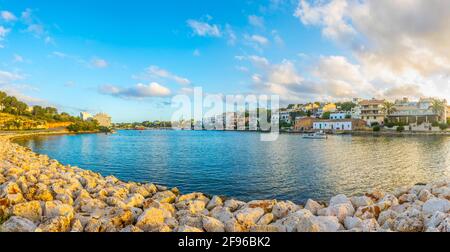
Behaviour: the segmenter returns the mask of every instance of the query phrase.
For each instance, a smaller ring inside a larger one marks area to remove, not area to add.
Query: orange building
[[[313,129],[313,123],[318,120],[318,119],[310,117],[305,117],[295,121],[294,128],[295,131],[309,131]]]

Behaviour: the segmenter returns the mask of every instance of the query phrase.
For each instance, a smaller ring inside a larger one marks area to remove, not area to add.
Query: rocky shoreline
[[[407,188],[400,188],[392,193],[372,191],[363,196],[348,197],[344,195],[337,195],[324,204],[309,199],[304,206],[288,201],[266,200],[256,200],[247,202],[215,196],[210,197],[202,193],[181,194],[177,188],[169,188],[148,183],[123,182],[112,176],[104,177],[94,172],[62,164],[44,155],[37,154],[26,148],[10,142],[10,136],[0,136],[0,232],[388,232],[392,231],[407,232],[450,232],[450,179],[427,184],[420,184]]]

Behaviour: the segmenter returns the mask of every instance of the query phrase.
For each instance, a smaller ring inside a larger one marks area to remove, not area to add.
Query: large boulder
[[[29,202],[22,203],[15,205],[14,205],[12,213],[13,213],[13,215],[29,219],[30,220],[35,222],[39,222],[42,216],[42,210],[41,205],[39,201],[31,201]]]
[[[320,216],[336,216],[341,223],[343,223],[346,217],[354,215],[355,211],[352,204],[347,202],[348,203],[342,203],[330,205],[329,207],[325,208],[319,210],[317,214]]]
[[[154,208],[153,207],[144,211],[142,215],[137,219],[136,227],[137,227],[145,231],[153,231],[159,227],[160,225],[164,224],[164,211],[160,209]]]
[[[211,200],[208,203],[206,207],[209,210],[211,210],[218,206],[222,206],[223,204],[223,203],[222,199],[218,196],[213,196]]]
[[[226,207],[219,206],[211,210],[209,215],[219,220],[223,223],[225,223],[230,220],[234,219],[234,216],[232,212]]]
[[[309,210],[312,214],[317,215],[317,212],[321,209],[325,207],[312,199],[308,199],[305,205],[305,209]]]
[[[44,216],[47,218],[51,218],[61,216],[65,216],[69,218],[71,221],[74,216],[74,210],[72,206],[67,204],[63,204],[62,202],[58,201],[48,201],[46,202],[45,203],[45,207]]]
[[[300,207],[294,203],[289,201],[284,201],[286,202],[281,201],[283,202],[278,202],[273,206],[272,213],[276,218],[281,219],[289,215],[290,214],[295,212],[300,209]]]
[[[0,232],[34,232],[37,227],[36,226],[31,220],[21,217],[17,216],[13,216],[0,226]]]
[[[373,203],[372,199],[366,196],[355,196],[350,199],[355,209],[360,208],[358,207],[363,207],[372,205]]]
[[[266,213],[272,212],[273,206],[278,202],[275,200],[254,200],[247,203],[247,207],[252,208],[259,208],[263,209]]]
[[[49,218],[40,224],[36,230],[36,232],[66,232],[70,231],[70,224],[71,222],[68,216],[58,216],[57,217]]]
[[[235,213],[235,217],[238,222],[243,225],[247,227],[249,227],[256,224],[257,221],[263,216],[265,212],[262,208],[257,207],[255,208],[246,208],[239,210]]]
[[[233,199],[229,199],[224,202],[224,207],[226,207],[232,212],[233,212],[237,210],[246,204],[245,202],[240,201]]]
[[[340,194],[335,196],[330,199],[329,206],[331,206],[339,204],[351,204],[351,201],[347,198],[348,197],[342,194]]]
[[[168,191],[163,191],[155,193],[151,198],[162,203],[172,203],[175,201],[176,197],[176,195],[171,191],[170,191],[166,190]]]
[[[299,222],[297,225],[297,231],[300,232],[336,232],[343,229],[342,225],[340,224],[338,219],[336,217],[332,216],[311,216],[304,218],[300,218]]]
[[[290,214],[284,218],[278,220],[274,223],[270,225],[276,226],[280,232],[293,232],[297,230],[297,224],[302,220],[300,219],[313,217],[313,214],[308,210],[304,209],[300,209],[300,210]]]
[[[224,232],[225,230],[225,226],[223,223],[216,219],[211,217],[204,216],[202,219],[203,227],[204,230],[208,232]]]
[[[440,212],[446,213],[450,211],[450,201],[449,201],[445,199],[435,198],[433,198],[429,200],[425,202],[425,203],[423,206],[423,213],[426,215],[433,215],[434,213],[439,211]]]

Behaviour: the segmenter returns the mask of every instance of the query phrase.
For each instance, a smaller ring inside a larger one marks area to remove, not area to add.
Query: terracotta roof
[[[384,103],[386,101],[384,100],[379,100],[373,99],[371,100],[364,100],[360,102],[360,105],[379,105]]]

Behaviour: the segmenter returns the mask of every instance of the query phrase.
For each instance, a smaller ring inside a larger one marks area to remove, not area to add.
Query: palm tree
[[[442,117],[442,116],[445,112],[446,108],[446,102],[442,100],[437,99],[433,99],[431,104],[431,108],[433,112],[433,113],[438,115],[438,120],[441,121]]]
[[[395,104],[391,102],[387,101],[385,101],[383,105],[382,111],[384,111],[382,112],[388,116],[392,114],[397,111],[395,107]]]

